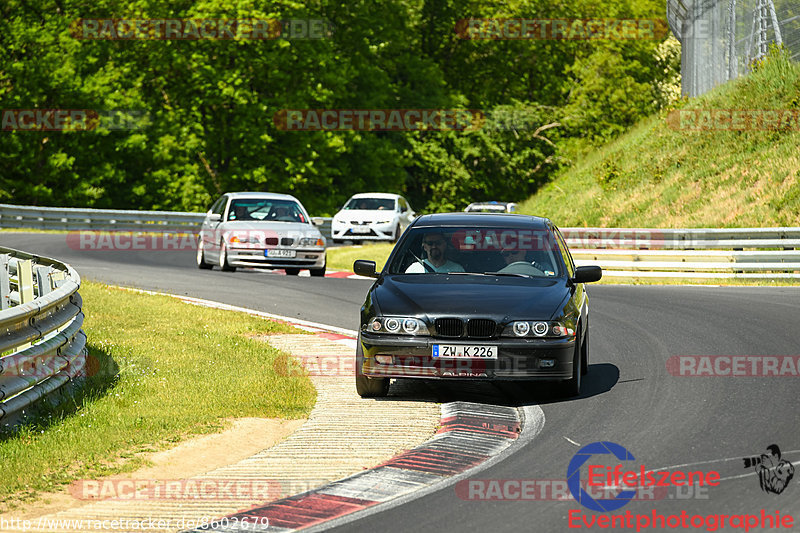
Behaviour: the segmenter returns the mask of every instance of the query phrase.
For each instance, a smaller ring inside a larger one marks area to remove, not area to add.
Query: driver
[[[417,262],[413,263],[406,269],[405,273],[417,273],[436,272],[440,273],[455,272],[465,272],[464,268],[459,264],[449,260],[445,256],[447,245],[445,238],[441,233],[430,233],[424,235],[422,242],[423,251],[427,254],[427,258]]]

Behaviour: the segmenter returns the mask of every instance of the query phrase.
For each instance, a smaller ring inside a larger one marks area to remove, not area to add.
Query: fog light
[[[551,368],[555,366],[556,361],[553,359],[540,359],[539,364],[540,368]]]
[[[381,364],[392,364],[392,362],[393,356],[389,355],[378,355],[374,357],[376,361]]]

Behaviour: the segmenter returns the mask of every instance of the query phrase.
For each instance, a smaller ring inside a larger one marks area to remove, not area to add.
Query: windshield
[[[411,229],[394,254],[387,271],[392,274],[412,274],[461,273],[468,274],[549,277],[556,277],[562,275],[558,256],[560,252],[550,231],[543,229],[464,227],[427,228],[421,227]]]
[[[308,223],[307,218],[303,210],[297,202],[290,200],[253,198],[248,198],[244,199],[234,199],[231,203],[228,213],[227,221],[267,221],[290,222],[297,222]]]
[[[343,210],[395,210],[395,200],[390,198],[369,198],[363,197],[361,198],[352,198],[347,202],[343,208]]]

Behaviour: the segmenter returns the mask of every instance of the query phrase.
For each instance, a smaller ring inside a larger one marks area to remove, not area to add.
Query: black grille
[[[458,318],[440,318],[435,320],[436,331],[439,336],[448,337],[461,337],[463,333],[463,321]]]
[[[292,238],[282,238],[281,241],[281,245],[286,246],[292,246],[294,243],[294,239]]]
[[[496,331],[496,324],[494,320],[486,319],[470,319],[467,324],[467,336],[473,338],[489,338],[494,336]]]

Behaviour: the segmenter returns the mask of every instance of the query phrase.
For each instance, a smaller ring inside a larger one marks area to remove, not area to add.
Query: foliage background
[[[501,4],[487,0],[290,1],[224,0],[7,0],[0,5],[0,109],[52,108],[145,111],[150,119],[142,129],[67,133],[0,131],[0,201],[21,204],[138,209],[205,210],[222,191],[265,190],[295,194],[314,215],[330,215],[353,193],[372,190],[404,193],[418,211],[459,209],[476,200],[521,200],[533,193],[590,146],[615,137],[639,119],[659,110],[675,98],[680,49],[673,40],[597,41],[464,40],[454,31],[457,20],[473,17],[524,18],[665,18],[663,0],[511,0]],[[335,27],[330,39],[249,41],[145,41],[77,40],[70,35],[70,24],[78,18],[321,18]],[[495,119],[485,129],[472,132],[285,132],[271,122],[274,112],[287,109],[479,108]]]

